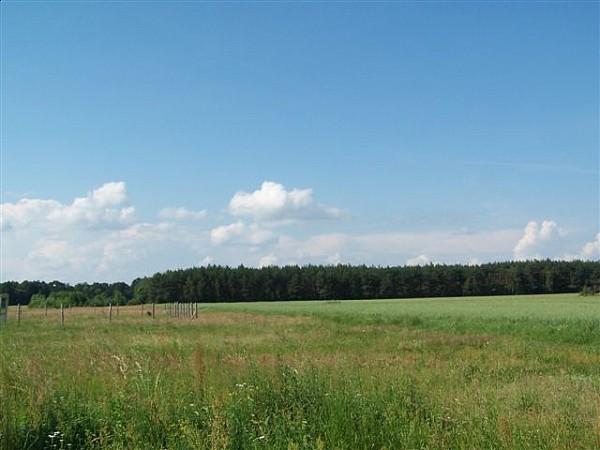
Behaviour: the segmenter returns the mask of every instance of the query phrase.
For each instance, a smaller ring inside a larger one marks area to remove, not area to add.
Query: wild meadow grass
[[[379,301],[267,303],[204,305],[198,319],[169,319],[161,312],[156,319],[140,315],[137,308],[124,308],[109,324],[104,310],[91,308],[68,310],[63,329],[55,311],[45,318],[43,312],[24,310],[20,326],[12,319],[0,332],[0,449],[469,449],[583,449],[600,448],[600,299],[570,295]]]

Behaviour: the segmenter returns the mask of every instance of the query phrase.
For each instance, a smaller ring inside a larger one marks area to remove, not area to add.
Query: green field
[[[138,307],[122,308],[109,324],[105,308],[68,309],[64,329],[55,310],[46,318],[41,310],[24,310],[18,326],[12,312],[6,327],[0,330],[0,448],[5,449],[294,449],[584,449],[600,447],[600,298],[572,295],[323,302],[204,304],[199,319],[170,319],[160,310],[156,319],[141,315]]]

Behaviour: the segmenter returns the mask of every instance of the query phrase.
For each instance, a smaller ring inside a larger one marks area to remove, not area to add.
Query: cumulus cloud
[[[230,242],[255,246],[263,244],[274,238],[274,234],[272,231],[260,228],[257,224],[246,225],[243,221],[237,221],[237,222],[226,225],[219,226],[211,230],[210,234],[211,242],[215,245],[219,245]]]
[[[246,227],[244,223],[240,221],[226,225],[219,226],[211,230],[210,237],[211,235],[211,242],[216,245],[222,244],[228,241],[237,236],[239,236],[245,231]]]
[[[96,247],[88,248],[89,259],[96,262],[95,273],[103,275],[119,269],[131,269],[161,247],[165,250],[172,249],[178,245],[192,246],[193,242],[186,237],[186,229],[178,227],[174,224],[161,222],[162,223],[135,223],[125,228],[100,235],[95,239]]]
[[[57,228],[75,225],[84,225],[93,227],[123,225],[129,223],[134,219],[135,211],[134,207],[124,205],[127,199],[126,187],[124,182],[109,182],[90,192],[84,197],[75,198],[69,205],[52,199],[22,199],[15,203],[2,203],[1,208],[0,224],[3,230],[18,229],[32,226]]]
[[[558,226],[556,222],[551,220],[544,220],[540,226],[536,221],[529,221],[524,230],[523,234],[513,249],[513,255],[515,259],[520,260],[531,258],[538,258],[541,256],[538,252],[543,243],[551,240],[559,236],[564,236],[566,233],[560,228]]]
[[[600,259],[600,232],[596,236],[595,240],[592,241],[585,244],[580,252],[582,259]]]
[[[207,210],[202,210],[196,211],[190,210],[183,207],[177,207],[175,208],[166,208],[162,209],[159,213],[159,217],[166,220],[174,220],[178,221],[193,220],[200,220],[206,218],[207,214]]]
[[[431,259],[426,255],[422,254],[413,258],[409,258],[406,262],[405,265],[410,266],[417,266],[428,265],[431,261]]]
[[[127,199],[126,186],[124,182],[120,181],[121,182],[109,182],[105,184],[89,193],[87,199],[76,199],[74,203],[80,202],[85,203],[91,200],[91,202],[99,207],[105,207],[122,204]]]
[[[59,279],[67,281],[130,281],[134,278],[173,268],[219,263],[233,265],[266,266],[274,264],[336,264],[340,263],[388,265],[425,264],[432,262],[477,264],[484,262],[541,254],[553,257],[569,254],[571,259],[599,259],[600,235],[584,245],[585,239],[557,239],[565,234],[554,221],[529,222],[524,230],[514,229],[479,231],[458,230],[413,232],[391,231],[374,233],[338,232],[304,235],[295,227],[272,226],[283,222],[316,217],[328,210],[314,201],[311,190],[288,190],[275,183],[264,185],[252,194],[237,193],[230,205],[230,212],[239,216],[227,223],[202,226],[195,220],[204,218],[205,212],[179,208],[168,208],[159,212],[160,219],[156,222],[136,222],[133,206],[128,205],[126,183],[114,182],[105,184],[70,202],[63,203],[54,199],[25,199],[2,205],[2,276],[6,279]]]
[[[272,266],[277,264],[278,260],[277,256],[272,253],[259,258],[258,267],[265,267]]]
[[[258,222],[267,222],[320,219],[340,219],[344,214],[342,210],[316,203],[312,196],[312,189],[296,189],[288,190],[281,184],[266,180],[257,191],[251,192],[239,191],[234,195],[229,204],[229,211],[232,215],[240,217],[250,217]]]
[[[89,264],[87,260],[88,252],[86,246],[80,246],[74,245],[68,241],[59,239],[51,239],[42,239],[35,243],[33,247],[26,256],[26,262],[31,265],[40,267],[47,271],[69,271],[76,270]]]
[[[13,203],[1,204],[2,246],[2,279],[59,279],[68,281],[129,279],[169,268],[193,265],[210,246],[208,230],[200,230],[181,221],[147,223],[135,221],[135,208],[127,204],[127,190],[124,182],[109,182],[67,203],[52,199],[25,198]],[[178,209],[174,212],[173,217],[199,217],[200,213],[191,215]]]

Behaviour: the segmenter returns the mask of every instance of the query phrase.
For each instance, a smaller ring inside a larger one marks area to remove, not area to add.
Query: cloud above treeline
[[[424,265],[434,262],[475,264],[494,260],[539,258],[600,259],[600,233],[588,242],[580,242],[571,253],[560,249],[569,233],[551,219],[529,221],[524,228],[473,231],[455,230],[414,232],[401,230],[372,233],[337,232],[338,222],[351,220],[346,210],[318,202],[311,188],[287,188],[280,183],[265,181],[255,190],[235,192],[223,212],[212,215],[203,209],[167,205],[155,212],[156,222],[138,220],[135,207],[129,203],[125,181],[107,182],[66,204],[53,199],[25,198],[1,205],[0,223],[2,232],[2,279],[33,279],[77,281],[127,281],[162,270],[210,264],[246,265],[260,267],[278,264],[341,264]],[[306,235],[306,224],[318,223],[331,231]]]
[[[296,189],[286,190],[282,184],[270,181],[264,181],[260,188],[252,192],[237,191],[229,203],[229,211],[233,216],[250,218],[257,222],[276,222],[281,221],[286,222],[296,220],[308,220],[339,219],[343,217],[345,213],[337,208],[323,205],[314,201],[312,189]]]
[[[558,227],[557,223],[552,220],[544,220],[540,225],[535,221],[529,221],[525,228],[522,236],[513,249],[514,259],[521,260],[541,257],[539,252],[544,245],[557,238],[563,237],[568,233]]]
[[[58,201],[50,199],[34,199],[24,198],[15,203],[3,203],[0,225],[3,230],[11,228],[37,227],[62,228],[73,226],[89,226],[96,227],[121,225],[133,222],[135,214],[135,207],[126,205],[127,199],[126,186],[124,182],[109,182],[90,192],[86,196],[76,198],[69,204],[63,204]]]

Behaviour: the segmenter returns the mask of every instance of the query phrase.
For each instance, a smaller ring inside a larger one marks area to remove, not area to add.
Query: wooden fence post
[[[5,316],[4,314],[5,321],[8,321],[9,311],[9,295],[7,294],[5,295],[0,297],[4,297],[5,301]]]
[[[45,303],[45,317],[47,317],[48,309],[48,301],[46,298]]]
[[[155,304],[153,301],[152,306],[152,317],[154,320],[155,316]]]
[[[60,306],[61,322],[61,326],[64,326],[64,310],[63,303],[61,303]]]
[[[21,305],[19,302],[17,309],[17,322],[18,326],[20,324],[21,314]]]
[[[109,306],[109,322],[113,321],[112,320],[112,304],[110,301]]]

